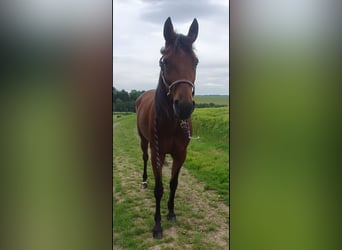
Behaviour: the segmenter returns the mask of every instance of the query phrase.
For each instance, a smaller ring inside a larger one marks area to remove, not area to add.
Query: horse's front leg
[[[156,204],[155,214],[154,216],[155,224],[153,230],[153,238],[160,239],[162,238],[162,230],[163,232],[161,225],[161,216],[160,205],[161,199],[163,195],[163,185],[161,179],[157,178],[155,182],[155,187],[154,192]]]
[[[168,211],[167,219],[173,222],[177,221],[176,220],[176,216],[174,212],[174,202],[175,194],[178,184],[178,178],[181,167],[184,162],[186,155],[186,154],[187,153],[176,156],[173,156],[173,160],[171,177],[170,184],[170,194],[168,202],[168,207],[169,213]]]
[[[155,187],[154,191],[155,201],[156,202],[155,207],[156,205],[155,213],[154,217],[155,223],[153,230],[153,238],[157,239],[161,239],[163,235],[162,232],[163,232],[161,224],[161,216],[160,205],[161,199],[163,195],[162,171],[162,166],[157,167],[156,160],[154,160],[153,163],[153,170],[155,181]],[[165,156],[160,156],[160,162],[163,162]]]

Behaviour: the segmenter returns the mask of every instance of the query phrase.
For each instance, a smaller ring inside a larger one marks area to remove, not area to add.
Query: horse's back
[[[152,111],[153,113],[153,104],[155,92],[155,90],[149,90],[140,95],[136,101],[137,124],[138,131],[140,136],[142,136],[148,140],[149,142],[150,140],[151,130],[152,126],[153,116]]]

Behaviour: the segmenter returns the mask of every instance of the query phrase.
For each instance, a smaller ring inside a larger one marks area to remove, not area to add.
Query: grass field
[[[190,170],[190,172],[200,180],[205,182],[205,188],[215,190],[220,194],[223,201],[228,205],[229,196],[228,192],[229,184],[228,161],[229,153],[228,118],[228,107],[224,107],[220,108],[207,108],[195,109],[195,110],[192,116],[193,126],[193,133],[194,137],[199,136],[199,140],[192,140],[188,149],[188,156],[184,166]]]
[[[229,96],[225,95],[198,95],[194,97],[195,102],[199,104],[204,103],[213,103],[217,105],[227,105],[228,107],[229,100]]]
[[[195,109],[193,117],[194,136],[199,136],[200,140],[192,140],[188,148],[188,157],[180,174],[178,187],[175,200],[175,211],[177,215],[177,222],[173,224],[165,219],[167,211],[167,201],[169,193],[168,184],[171,170],[169,166],[165,166],[163,172],[164,194],[161,204],[162,216],[162,224],[164,231],[164,236],[162,240],[153,240],[151,232],[154,222],[153,217],[155,206],[153,191],[154,184],[150,161],[148,163],[148,187],[145,191],[139,188],[142,177],[142,168],[143,164],[135,122],[137,118],[135,114],[124,115],[120,117],[114,116],[113,163],[113,172],[114,194],[113,201],[114,213],[113,217],[114,245],[115,249],[227,249],[228,243],[228,153],[228,107],[222,108],[204,109]]]

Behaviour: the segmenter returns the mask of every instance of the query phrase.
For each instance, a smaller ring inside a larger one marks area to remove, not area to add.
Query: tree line
[[[135,102],[138,97],[143,93],[146,91],[132,90],[129,93],[123,89],[119,91],[113,85],[112,90],[112,97],[113,111],[118,112],[135,112]]]
[[[128,92],[124,90],[123,89],[119,91],[113,85],[112,90],[112,96],[113,112],[135,112],[135,104],[136,100],[141,94],[145,92],[146,91],[132,90]],[[212,103],[197,103],[195,104],[195,108],[218,107],[222,107],[227,105],[221,105],[217,104],[210,102]]]

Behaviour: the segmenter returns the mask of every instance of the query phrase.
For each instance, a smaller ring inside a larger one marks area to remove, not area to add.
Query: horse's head
[[[160,60],[161,76],[162,81],[165,86],[167,94],[172,101],[175,115],[180,119],[188,119],[193,112],[195,104],[193,100],[194,92],[195,88],[194,84],[196,76],[196,67],[198,63],[198,60],[193,50],[192,45],[196,39],[198,34],[198,23],[196,19],[194,19],[186,36],[184,35],[175,33],[170,17],[169,16],[164,25],[164,29],[165,47],[161,50],[162,56]]]

